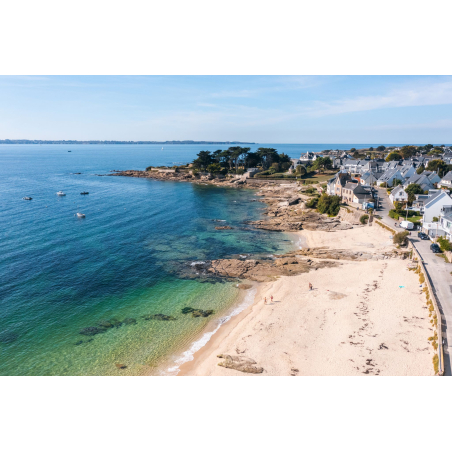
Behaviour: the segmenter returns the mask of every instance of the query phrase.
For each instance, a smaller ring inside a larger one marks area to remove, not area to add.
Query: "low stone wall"
[[[426,294],[428,299],[432,300],[433,305],[435,314],[437,320],[436,331],[438,339],[438,347],[437,352],[439,364],[438,367],[438,375],[444,375],[444,353],[442,344],[443,334],[444,332],[444,338],[446,335],[445,330],[442,319],[441,313],[438,305],[438,301],[434,290],[431,284],[430,279],[422,258],[413,244],[409,239],[409,248],[411,248],[413,255],[413,260],[419,263],[419,273],[423,275],[425,282],[427,290]]]
[[[452,263],[452,251],[445,251],[444,253],[449,263]]]

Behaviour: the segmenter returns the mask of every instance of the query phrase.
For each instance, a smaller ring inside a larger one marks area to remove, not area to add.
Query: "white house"
[[[450,171],[440,180],[439,185],[447,187],[452,187],[452,171]]]
[[[393,184],[395,179],[397,179],[403,182],[404,179],[402,175],[399,170],[399,169],[395,168],[393,169],[389,169],[383,173],[377,181],[377,185],[380,186],[384,184],[390,188]]]
[[[450,210],[446,208],[448,207],[452,208],[452,200],[447,191],[443,190],[435,193],[429,200],[424,203],[423,223],[432,223],[434,217],[439,218],[445,214],[445,211]]]
[[[401,185],[399,185],[393,189],[390,194],[389,197],[392,203],[397,202],[408,202],[408,195],[404,189]]]

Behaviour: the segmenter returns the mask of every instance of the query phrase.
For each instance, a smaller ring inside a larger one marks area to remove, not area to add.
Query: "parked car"
[[[437,243],[432,243],[430,246],[431,251],[434,253],[441,253],[441,250]]]
[[[423,232],[419,232],[418,235],[418,237],[422,240],[427,240],[429,239],[428,235]]]

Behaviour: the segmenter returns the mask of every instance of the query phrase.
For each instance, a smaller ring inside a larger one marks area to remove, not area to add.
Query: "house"
[[[420,175],[416,173],[414,174],[403,183],[403,187],[406,188],[411,184],[416,184],[420,185],[423,191],[427,191],[435,189],[435,184],[439,182],[440,179],[436,172],[430,171],[425,171]]]
[[[389,187],[393,186],[395,180],[399,180],[403,182],[403,177],[399,169],[397,168],[393,168],[395,169],[389,169],[384,172],[377,181],[377,185],[380,186],[384,184]]]
[[[370,186],[364,186],[357,182],[347,182],[344,187],[342,191],[342,201],[349,203],[361,204],[373,198],[372,190]]]
[[[435,193],[424,203],[423,210],[423,223],[432,223],[434,217],[439,218],[444,215],[448,207],[452,208],[452,200],[447,191],[445,190],[440,190]]]
[[[389,197],[392,203],[397,202],[408,202],[408,195],[402,186],[403,185],[399,185],[393,189],[390,194]]]
[[[362,174],[358,179],[361,184],[366,185],[374,185],[382,173],[375,173],[371,171],[367,171]]]
[[[313,152],[307,152],[302,154],[301,155],[299,159],[298,159],[301,164],[304,164],[313,162],[315,155]]]
[[[438,225],[444,232],[445,238],[450,241],[452,240],[452,211],[451,211],[442,216]]]
[[[347,183],[348,182],[352,180],[351,175],[348,173],[338,173],[335,177],[329,184],[329,186],[327,183],[327,190],[328,194],[338,196],[342,198],[342,195],[343,189]]]
[[[452,171],[449,171],[438,183],[440,186],[451,187],[452,187]]]

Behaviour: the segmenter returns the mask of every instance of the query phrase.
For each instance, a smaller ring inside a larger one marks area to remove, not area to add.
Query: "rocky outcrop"
[[[222,354],[216,356],[224,361],[218,363],[218,366],[236,370],[241,372],[248,373],[258,374],[263,372],[265,370],[261,367],[254,366],[257,364],[255,360],[242,356]]]
[[[229,230],[234,229],[230,226],[218,226],[214,228],[217,230]]]

